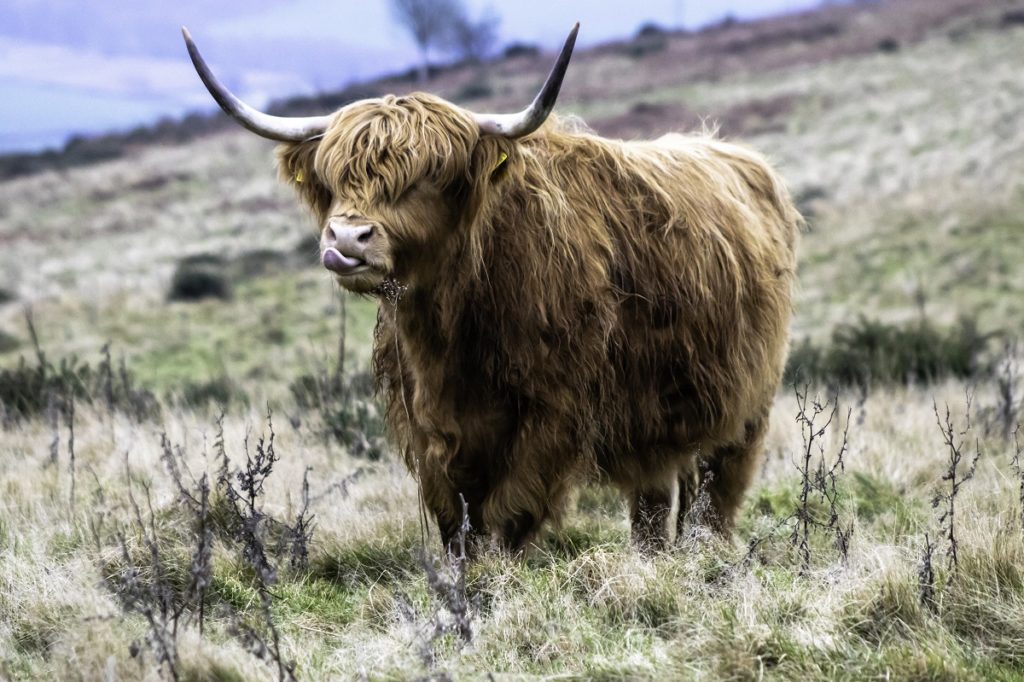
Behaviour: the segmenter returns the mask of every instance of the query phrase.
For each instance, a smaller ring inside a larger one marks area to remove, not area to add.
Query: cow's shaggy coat
[[[467,500],[472,527],[511,548],[521,547],[546,519],[558,518],[573,483],[595,478],[616,484],[631,498],[634,539],[646,546],[661,546],[669,537],[669,516],[676,488],[685,511],[700,471],[719,528],[728,531],[754,469],[785,360],[800,217],[780,179],[759,154],[708,135],[668,135],[655,141],[625,142],[605,139],[552,118],[537,132],[517,140],[481,134],[468,113],[436,97],[418,94],[355,103],[338,112],[322,139],[282,145],[278,152],[282,171],[325,225],[331,215],[350,210],[371,218],[387,236],[392,296],[381,299],[373,361],[389,427],[447,541],[461,522],[460,494]]]

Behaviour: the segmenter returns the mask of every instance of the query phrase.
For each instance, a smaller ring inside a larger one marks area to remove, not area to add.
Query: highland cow
[[[786,355],[800,217],[779,177],[758,153],[707,134],[667,135],[656,140],[628,142],[603,138],[550,116],[574,45],[577,24],[534,104],[518,114],[478,115],[423,92],[357,101],[328,116],[289,118],[266,115],[241,102],[216,80],[185,32],[194,66],[221,107],[255,133],[284,143],[278,150],[280,172],[317,216],[323,264],[346,290],[380,298],[373,367],[386,408],[386,421],[447,546],[461,526],[463,498],[475,532],[513,551],[523,547],[545,521],[558,518],[574,485],[587,479],[613,483],[630,499],[633,541],[645,549],[663,548],[673,535],[672,512],[677,491],[679,525],[699,488],[706,490],[713,527],[728,534],[757,462]]]

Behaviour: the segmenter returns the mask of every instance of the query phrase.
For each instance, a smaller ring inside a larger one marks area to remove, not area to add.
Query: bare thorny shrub
[[[139,537],[148,551],[146,561],[133,560],[124,531],[119,531],[118,536],[124,566],[117,577],[114,587],[124,609],[142,615],[146,620],[149,627],[146,639],[156,658],[157,665],[166,670],[172,679],[179,680],[177,636],[180,621],[185,612],[186,602],[178,599],[167,572],[167,560],[161,553],[149,485],[143,484],[148,512],[148,524],[134,495],[130,472],[126,470],[128,495],[133,515],[130,530]],[[142,663],[143,649],[136,639],[128,646],[131,655]]]
[[[177,637],[180,623],[196,623],[202,637],[209,607],[214,606],[229,620],[228,632],[238,638],[252,654],[274,666],[279,680],[294,680],[294,663],[286,659],[280,645],[280,635],[273,616],[273,585],[277,584],[279,564],[287,560],[290,570],[301,571],[307,569],[309,543],[313,529],[307,468],[303,479],[302,506],[291,524],[277,520],[263,509],[262,498],[265,486],[279,457],[274,446],[275,435],[270,413],[267,418],[269,435],[259,437],[253,450],[245,443],[245,465],[233,470],[224,440],[223,416],[217,420],[217,434],[214,446],[219,469],[212,489],[207,472],[197,478],[188,470],[183,449],[172,444],[165,434],[161,439],[162,460],[176,490],[177,504],[168,513],[173,524],[183,515],[191,532],[191,552],[185,580],[175,578],[175,559],[167,554],[172,541],[160,535],[148,485],[145,485],[148,518],[135,501],[130,471],[126,471],[132,514],[129,529],[149,551],[144,562],[133,556],[124,532],[118,534],[123,565],[113,584],[126,610],[143,615],[149,626],[147,641],[160,667],[176,680],[179,676]],[[215,539],[236,552],[249,571],[250,585],[260,600],[256,619],[237,612],[226,600],[209,594],[214,578],[212,561]],[[141,655],[141,645],[134,641],[129,649],[134,658]]]
[[[938,407],[934,404],[934,410],[947,452],[948,467],[941,479],[949,485],[939,488],[932,500],[932,507],[941,510],[938,520],[941,532],[947,541],[947,569],[955,572],[958,565],[958,544],[955,527],[956,513],[956,500],[962,486],[974,476],[981,453],[979,441],[974,440],[975,452],[967,470],[961,469],[965,449],[971,436],[971,408],[972,396],[968,393],[966,399],[967,407],[964,427],[958,431],[954,424],[947,404],[944,415],[940,415]]]
[[[996,400],[994,404],[983,407],[978,413],[986,436],[996,435],[1007,442],[1013,434],[1024,408],[1024,363],[1021,356],[1024,352],[1019,341],[1014,338],[1004,341],[1002,352],[996,357],[992,372],[992,376],[996,393]]]
[[[234,620],[233,631],[254,655],[262,659],[267,658],[276,664],[280,680],[294,680],[294,663],[283,659],[280,647],[280,634],[273,620],[271,587],[278,581],[278,572],[268,556],[267,543],[276,533],[277,541],[272,553],[280,558],[287,549],[292,568],[306,569],[312,518],[308,513],[309,499],[308,468],[303,481],[303,506],[299,512],[294,526],[283,524],[264,512],[260,503],[265,483],[278,459],[274,444],[275,438],[271,416],[268,411],[267,420],[269,436],[259,436],[254,452],[250,451],[247,436],[245,445],[246,461],[244,468],[231,473],[223,436],[222,420],[218,422],[219,430],[216,446],[219,461],[218,488],[223,494],[227,505],[234,538],[240,541],[242,556],[252,570],[252,583],[259,596],[262,622],[252,626],[239,619]]]
[[[936,577],[933,559],[935,546],[930,537],[929,533],[925,532],[925,544],[918,570],[919,599],[921,604],[933,612],[937,611],[936,588]]]
[[[75,433],[76,404],[74,394],[69,392],[58,399],[52,396],[48,400],[47,410],[52,436],[50,447],[49,466],[59,466],[61,437],[60,426],[60,416],[63,416],[67,429],[67,448],[69,482],[68,501],[70,513],[74,515],[76,504],[76,466]]]
[[[695,486],[696,492],[693,501],[685,513],[683,526],[688,530],[683,536],[677,535],[676,544],[698,544],[714,537],[712,529],[717,522],[716,512],[711,499],[711,487],[714,481],[715,474],[706,463],[702,462],[700,466],[700,472],[695,481],[690,483],[691,489]]]
[[[966,396],[966,415],[962,429],[955,424],[948,405],[942,413],[934,402],[933,409],[947,454],[947,467],[941,479],[943,483],[931,500],[932,507],[939,510],[938,523],[940,536],[946,540],[945,554],[947,559],[946,569],[949,581],[954,579],[958,568],[958,554],[959,544],[956,532],[957,498],[964,484],[973,478],[981,453],[979,440],[974,439],[974,454],[968,466],[964,461],[972,436],[971,408],[973,396],[968,392]],[[919,567],[919,593],[921,603],[934,612],[938,609],[936,581],[937,575],[933,561],[935,546],[926,532],[925,545]]]
[[[854,526],[853,519],[845,519],[842,510],[844,501],[840,486],[840,477],[845,471],[845,457],[849,449],[849,430],[853,408],[848,409],[834,454],[829,456],[827,444],[828,434],[841,425],[837,423],[838,397],[823,401],[819,397],[809,398],[809,386],[793,386],[797,407],[796,421],[801,429],[801,449],[794,465],[799,475],[799,491],[793,512],[777,519],[767,531],[753,534],[748,541],[746,552],[733,568],[749,566],[758,556],[763,546],[776,539],[782,529],[788,528],[788,544],[795,550],[800,563],[799,574],[805,576],[810,572],[812,549],[812,533],[819,532],[831,536],[842,564],[847,563]]]
[[[839,445],[833,457],[829,457],[826,451],[826,436],[834,422],[838,411],[838,399],[822,401],[817,396],[808,404],[808,387],[794,389],[797,403],[797,421],[801,428],[803,447],[797,465],[800,476],[800,492],[794,516],[795,522],[791,535],[791,543],[796,548],[800,561],[800,574],[809,572],[811,557],[810,535],[812,530],[819,530],[832,535],[839,555],[844,564],[848,561],[849,544],[853,531],[852,521],[844,524],[840,516],[840,494],[838,484],[839,475],[845,471],[844,457],[848,450],[848,434],[851,412],[847,412],[845,424],[841,433]],[[823,504],[826,508],[824,513],[817,511],[817,504]]]
[[[420,557],[429,591],[440,607],[435,609],[430,619],[430,629],[419,648],[420,659],[429,670],[435,666],[435,649],[438,641],[449,634],[455,635],[462,646],[469,644],[472,639],[470,600],[467,594],[466,579],[467,559],[466,544],[471,529],[468,512],[468,505],[460,494],[462,509],[462,521],[451,549],[445,559],[440,560],[428,554],[424,548]]]
[[[210,516],[210,488],[208,475],[204,473],[198,481],[191,477],[190,485],[186,485],[182,470],[185,461],[182,450],[173,446],[166,434],[161,434],[161,457],[177,491],[179,504],[184,505],[193,521],[192,526],[194,548],[189,567],[189,582],[185,594],[185,603],[193,603],[196,607],[199,632],[203,635],[206,609],[206,592],[212,582],[213,525]]]
[[[1018,492],[1019,508],[1019,519],[1021,531],[1024,532],[1024,436],[1020,422],[1013,433],[1014,452],[1011,464],[1013,470],[1019,480]]]

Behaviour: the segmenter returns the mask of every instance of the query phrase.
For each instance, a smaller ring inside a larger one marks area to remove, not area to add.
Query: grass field
[[[466,569],[463,584],[438,563],[430,580],[423,562],[414,483],[389,457],[375,462],[343,453],[307,428],[293,428],[282,414],[275,417],[277,461],[257,501],[261,512],[278,520],[258,526],[276,577],[265,587],[237,537],[223,488],[214,482],[206,517],[193,511],[175,483],[160,438],[166,432],[189,493],[204,472],[215,482],[220,468],[215,418],[174,410],[157,423],[135,423],[123,416],[82,407],[76,419],[73,466],[62,427],[56,462],[49,462],[50,427],[40,419],[5,434],[0,565],[0,673],[15,679],[159,678],[161,645],[181,679],[257,679],[278,677],[278,668],[245,628],[272,642],[259,594],[266,589],[281,656],[302,680],[366,675],[377,680],[448,674],[460,678],[495,673],[596,678],[758,678],[769,673],[789,678],[1020,679],[1024,665],[1024,536],[1012,444],[974,432],[964,436],[963,476],[981,436],[977,471],[956,496],[957,570],[947,569],[947,542],[931,503],[949,463],[930,400],[950,401],[956,430],[964,427],[963,387],[883,391],[847,406],[824,436],[826,462],[833,463],[850,408],[848,447],[836,484],[839,528],[853,531],[845,561],[837,549],[833,528],[811,528],[807,570],[791,541],[800,494],[799,454],[804,446],[793,397],[778,399],[764,467],[750,495],[735,543],[724,543],[695,528],[673,551],[648,559],[629,548],[625,509],[612,490],[584,488],[562,528],[549,530],[526,560],[491,554]],[[243,411],[224,417],[223,440],[232,467],[243,467],[267,427],[260,411]],[[303,507],[303,478],[308,469],[309,562],[292,566],[294,553],[274,524],[292,524]],[[934,600],[922,602],[921,569],[927,532],[934,545]],[[826,523],[828,507],[812,495],[808,509],[814,521]],[[210,542],[206,567],[196,579],[202,537]],[[206,605],[201,637],[197,594]],[[455,626],[464,621],[470,635],[464,642]]]
[[[671,552],[644,558],[629,547],[626,509],[613,489],[583,487],[562,527],[547,529],[525,559],[490,552],[468,567],[439,561],[436,531],[420,524],[415,482],[379,438],[380,420],[364,386],[377,303],[340,294],[318,264],[310,220],[275,178],[270,144],[232,130],[178,145],[138,147],[130,158],[0,182],[0,370],[34,388],[38,403],[22,418],[6,403],[0,419],[0,679],[369,679],[546,677],[640,679],[1024,679],[1023,435],[1007,435],[1021,415],[1018,401],[1000,418],[1000,382],[1020,375],[1013,366],[964,380],[841,391],[835,419],[809,449],[791,386],[777,397],[764,463],[731,542],[709,536],[696,521]],[[835,326],[864,317],[897,323],[926,318],[941,326],[970,315],[989,341],[978,353],[985,368],[1024,326],[1024,78],[1024,25],[1012,19],[1020,1],[893,0],[665,38],[662,46],[608,45],[576,56],[559,106],[607,135],[646,136],[718,121],[724,134],[763,149],[778,164],[811,222],[802,245],[793,339],[826,344]],[[519,107],[547,67],[547,58],[518,57],[491,66],[488,95],[466,102],[477,111]],[[197,302],[168,300],[172,276],[182,258],[220,255],[231,295]],[[956,567],[950,562],[948,436],[960,450],[955,482],[977,467],[955,495]],[[430,89],[455,98],[477,76],[469,69],[442,73]],[[25,311],[53,368],[40,371]],[[332,385],[343,320],[345,374]],[[810,399],[835,400],[829,388],[811,386]],[[806,505],[800,464],[811,453]],[[835,478],[813,476],[821,457]],[[259,460],[269,452],[271,412],[275,461]],[[808,522],[806,549],[793,537]],[[942,432],[948,404],[953,434]]]

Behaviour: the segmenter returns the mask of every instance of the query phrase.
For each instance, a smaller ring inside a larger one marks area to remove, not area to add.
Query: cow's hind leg
[[[769,420],[765,417],[748,422],[742,442],[719,447],[705,462],[701,474],[701,494],[705,489],[709,497],[710,508],[705,521],[710,527],[726,537],[730,535],[745,493],[756,470]]]
[[[673,492],[670,486],[636,489],[631,492],[631,539],[634,545],[643,552],[656,552],[664,549],[668,541],[668,522],[672,507],[672,498]]]

